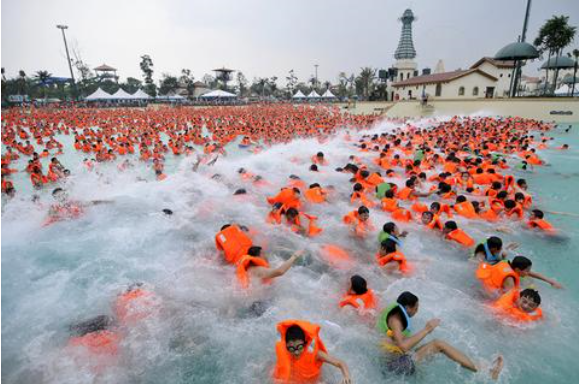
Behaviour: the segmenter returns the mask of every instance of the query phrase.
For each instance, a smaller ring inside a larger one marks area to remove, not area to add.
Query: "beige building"
[[[495,89],[495,97],[508,97],[509,95],[510,84],[514,67],[514,61],[498,61],[488,57],[483,57],[469,68],[473,69],[477,68],[498,79]]]
[[[497,86],[499,79],[478,68],[454,71],[414,77],[403,81],[394,83],[394,100],[401,100],[420,99],[424,93],[431,99],[462,99],[491,98],[496,96]]]

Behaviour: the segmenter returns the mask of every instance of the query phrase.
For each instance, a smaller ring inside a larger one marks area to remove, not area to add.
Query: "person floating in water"
[[[417,314],[419,307],[419,298],[410,292],[406,291],[400,294],[395,303],[386,307],[380,316],[377,325],[379,330],[386,336],[382,344],[383,349],[390,355],[386,367],[391,372],[404,375],[411,375],[415,373],[415,365],[422,362],[432,356],[438,354],[443,354],[463,367],[471,371],[476,372],[482,368],[462,352],[444,341],[436,339],[418,347],[422,340],[440,325],[440,319],[432,319],[428,321],[423,329],[417,332],[411,331],[411,318]],[[497,379],[503,367],[503,356],[498,356],[490,370],[490,375],[493,380]]]

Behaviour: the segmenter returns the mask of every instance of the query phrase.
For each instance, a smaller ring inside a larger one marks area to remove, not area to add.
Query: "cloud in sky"
[[[129,76],[142,78],[139,65],[141,55],[148,54],[153,58],[156,79],[163,73],[178,74],[182,68],[190,68],[197,79],[217,67],[226,66],[243,72],[249,80],[256,76],[277,76],[282,80],[292,68],[303,82],[314,73],[314,64],[319,64],[319,79],[335,81],[339,72],[357,73],[363,65],[386,69],[394,63],[393,55],[399,39],[401,25],[397,20],[406,8],[410,7],[419,19],[414,25],[414,40],[419,68],[434,67],[439,59],[444,60],[446,69],[466,68],[483,56],[491,56],[504,45],[515,40],[521,32],[526,0],[435,0],[358,0],[157,0],[81,0],[2,0],[2,64],[9,76],[15,76],[21,68],[29,75],[38,70],[47,70],[57,76],[68,76],[64,45],[57,24],[68,24],[67,37],[70,45],[81,53],[82,59],[92,67],[105,63],[117,68],[122,79]],[[553,15],[569,15],[571,25],[579,25],[579,0],[534,0],[527,39],[533,39],[542,23]],[[528,68],[536,75],[537,62]],[[578,47],[579,35],[573,47]]]

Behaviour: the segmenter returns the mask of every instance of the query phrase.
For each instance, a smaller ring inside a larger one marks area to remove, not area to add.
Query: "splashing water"
[[[474,276],[475,268],[464,251],[411,224],[402,227],[410,232],[402,250],[417,267],[410,279],[384,275],[377,267],[373,258],[378,245],[374,236],[362,241],[352,238],[340,220],[355,207],[348,204],[351,187],[348,175],[333,170],[346,164],[354,149],[340,136],[320,145],[316,140],[296,140],[286,145],[278,145],[251,156],[232,145],[228,150],[233,153],[210,167],[202,165],[197,173],[192,172],[193,157],[167,164],[169,178],[161,182],[146,181],[150,172],[142,164],[120,173],[114,164],[100,164],[97,172],[86,172],[73,153],[60,160],[66,164],[78,164],[66,186],[72,200],[109,200],[113,203],[89,207],[81,218],[41,227],[52,199],[47,190],[36,203],[19,197],[4,205],[2,219],[2,379],[12,383],[182,383],[268,383],[275,359],[276,323],[289,318],[303,319],[322,325],[321,335],[330,352],[348,363],[355,383],[401,382],[486,382],[486,371],[472,375],[442,357],[420,365],[416,376],[404,379],[384,372],[384,356],[378,345],[380,338],[373,325],[346,311],[340,311],[337,305],[353,273],[364,276],[384,307],[406,289],[420,296],[421,309],[415,320],[417,329],[432,317],[442,318],[442,325],[430,336],[447,340],[477,361],[490,362],[494,354],[502,353],[506,361],[501,383],[568,382],[577,374],[573,359],[579,353],[577,325],[579,287],[574,276],[579,225],[571,217],[554,217],[551,221],[569,235],[568,241],[555,243],[519,229],[508,239],[523,244],[518,252],[531,256],[535,269],[560,280],[568,289],[560,292],[541,285],[546,321],[525,329],[500,324],[490,312]],[[96,369],[81,357],[67,353],[68,325],[97,315],[111,314],[114,298],[134,281],[145,282],[159,299],[160,313],[124,330],[118,360]],[[263,246],[275,267],[295,249],[307,249],[308,257],[273,284],[244,293],[236,287],[234,268],[223,263],[215,251],[214,237],[224,223],[244,223],[255,233],[254,242]],[[324,232],[314,239],[303,238],[283,228],[264,223],[269,208],[264,198],[275,194],[293,173],[307,182],[336,187],[329,204],[307,208],[307,212],[318,216]],[[553,210],[579,211],[576,197],[579,135],[555,134],[557,141],[570,143],[572,149],[564,153],[545,152],[545,158],[554,165],[525,176],[541,205]],[[335,269],[316,257],[321,244],[334,243],[349,251],[356,261],[350,269]],[[261,176],[270,184],[260,187],[243,183],[236,171],[241,167]],[[310,157],[321,149],[330,163],[318,173],[309,172]],[[481,239],[494,230],[489,224],[479,223],[468,226],[474,239]],[[378,228],[390,218],[387,214],[373,208],[370,218]],[[331,383],[340,380],[334,369],[324,368],[324,381]],[[397,126],[385,122],[371,132],[381,133]],[[240,198],[231,196],[236,188],[246,188],[249,196]],[[255,301],[262,301],[260,314],[255,314]],[[171,217],[160,212],[166,207],[175,212]],[[221,182],[210,177],[217,173],[222,175]]]

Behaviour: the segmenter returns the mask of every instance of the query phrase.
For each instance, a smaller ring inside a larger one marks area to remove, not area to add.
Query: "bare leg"
[[[415,360],[418,362],[434,355],[438,353],[444,353],[447,357],[461,365],[461,366],[474,372],[478,370],[475,364],[465,355],[457,349],[445,342],[437,339],[436,339],[417,349],[415,355]]]
[[[436,339],[428,343],[417,349],[415,355],[415,361],[419,362],[428,358],[438,353],[442,353],[465,368],[474,372],[478,372],[478,367],[464,354],[462,352],[443,341]],[[490,372],[491,378],[496,381],[499,375],[502,370],[504,361],[502,356],[498,356],[494,362]]]

